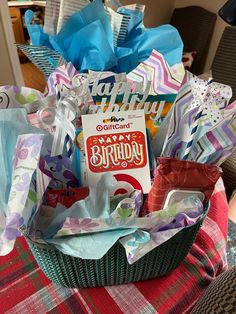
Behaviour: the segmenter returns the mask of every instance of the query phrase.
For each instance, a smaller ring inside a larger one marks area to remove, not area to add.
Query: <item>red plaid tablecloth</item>
[[[45,277],[33,257],[24,239],[20,238],[17,242],[13,251],[7,257],[0,257],[0,313],[22,314],[27,313],[95,313],[113,314],[124,313],[128,314],[141,313],[175,313],[188,313],[194,304],[201,295],[208,284],[220,273],[226,268],[226,247],[228,212],[227,203],[222,183],[218,183],[211,201],[211,207],[191,251],[180,266],[170,274],[161,278],[124,285],[98,288],[76,289],[70,289],[55,285]]]

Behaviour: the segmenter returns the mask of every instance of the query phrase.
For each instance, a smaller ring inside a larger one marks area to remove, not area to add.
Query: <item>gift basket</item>
[[[48,79],[44,93],[27,87],[6,86],[0,87],[0,167],[1,173],[0,210],[0,255],[7,255],[13,248],[17,237],[24,235],[37,262],[43,271],[53,282],[68,287],[90,287],[121,284],[162,276],[172,271],[184,260],[192,245],[210,206],[210,199],[221,173],[220,165],[232,152],[236,144],[236,102],[230,103],[232,92],[230,87],[210,80],[205,81],[185,72],[181,62],[182,42],[177,31],[168,25],[146,30],[143,24],[144,7],[140,5],[122,6],[117,3],[116,11],[99,0],[77,2],[78,8],[66,1],[47,1],[45,27],[32,23],[32,12],[27,12],[25,18],[33,45],[20,47],[26,54],[44,73]]]

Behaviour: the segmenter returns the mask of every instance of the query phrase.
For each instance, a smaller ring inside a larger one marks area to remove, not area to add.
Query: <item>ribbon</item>
[[[42,109],[38,111],[38,116],[41,123],[46,127],[55,127],[55,131],[52,146],[51,156],[57,156],[62,154],[64,147],[65,139],[68,135],[70,143],[74,143],[75,137],[75,128],[72,122],[76,116],[77,109],[81,102],[79,98],[73,96],[69,96],[65,98],[58,101],[57,107],[47,107]],[[68,144],[67,147],[68,150]]]

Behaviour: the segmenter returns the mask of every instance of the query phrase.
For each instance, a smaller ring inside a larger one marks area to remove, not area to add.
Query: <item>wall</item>
[[[13,84],[15,84],[15,81],[9,55],[6,43],[5,35],[3,31],[3,25],[1,17],[1,14],[0,17],[0,45],[1,49],[0,66],[0,85]]]
[[[219,41],[222,35],[224,29],[227,24],[218,16],[217,19],[214,32],[212,38],[211,45],[210,43],[209,51],[205,66],[204,72],[205,72],[211,68],[212,62],[215,55],[216,50],[218,46]],[[212,12],[217,13],[219,9],[223,6],[226,1],[227,0],[176,0],[175,3],[175,7],[183,7],[193,5],[197,5],[202,7]]]
[[[146,5],[145,14],[145,18],[144,20],[145,26],[150,27],[154,27],[163,24],[168,23],[172,14],[174,8],[175,2],[175,0],[132,0],[121,0],[122,4],[124,5],[134,3],[139,3],[144,4]]]
[[[17,55],[16,48],[13,43],[14,41],[14,37],[11,25],[10,17],[8,11],[7,1],[3,0],[0,0],[0,45],[1,49],[0,56],[0,85],[24,85],[18,57]]]

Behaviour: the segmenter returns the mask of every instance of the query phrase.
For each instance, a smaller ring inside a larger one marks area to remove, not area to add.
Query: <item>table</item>
[[[115,314],[124,313],[128,314],[141,313],[149,314],[156,313],[165,314],[169,313],[178,314],[188,313],[212,280],[227,268],[226,253],[226,248],[228,213],[228,206],[222,181],[219,181],[212,197],[210,210],[191,250],[181,265],[169,275],[146,281],[117,286],[81,289],[71,289],[55,285],[47,279],[39,268],[23,238],[19,238],[13,251],[8,255],[0,258],[0,313],[18,314],[23,313],[56,313],[90,313]]]

